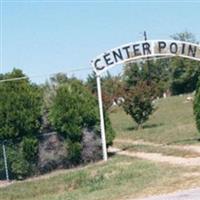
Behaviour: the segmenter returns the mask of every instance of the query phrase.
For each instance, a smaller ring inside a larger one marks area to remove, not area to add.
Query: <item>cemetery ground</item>
[[[187,95],[176,96],[158,100],[155,102],[156,110],[142,129],[136,130],[136,126],[130,117],[125,114],[121,108],[113,109],[110,115],[113,126],[117,134],[113,145],[110,149],[109,159],[107,163],[102,161],[73,169],[65,170],[60,170],[38,177],[33,178],[23,181],[14,182],[9,185],[3,185],[0,189],[0,200],[95,200],[132,200],[141,197],[167,193],[185,189],[199,187],[200,185],[200,135],[196,128],[193,113],[193,101],[186,101]]]

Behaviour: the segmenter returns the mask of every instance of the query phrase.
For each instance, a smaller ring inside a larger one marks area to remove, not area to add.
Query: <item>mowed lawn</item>
[[[108,162],[100,162],[76,169],[64,170],[52,173],[55,174],[27,181],[16,182],[5,188],[0,188],[0,200],[122,200],[146,196],[154,194],[169,192],[190,187],[200,186],[200,167],[187,167],[166,164],[156,163],[131,157],[115,155],[110,156]],[[144,125],[144,129],[139,130],[135,130],[135,125],[132,119],[119,108],[110,114],[111,120],[114,128],[117,133],[116,139],[133,141],[140,140],[161,144],[193,144],[198,145],[198,141],[199,135],[196,128],[193,113],[192,102],[186,102],[186,96],[177,96],[159,100],[156,103],[157,109],[148,122]],[[187,153],[172,149],[167,150],[163,147],[158,147],[141,145],[139,146],[130,146],[129,151],[141,151],[154,152],[158,150],[167,155],[188,156],[195,157],[200,155],[191,152]]]
[[[195,121],[193,113],[193,102],[187,102],[186,99],[188,95],[184,95],[182,96],[178,96],[168,97],[165,99],[160,99],[155,102],[156,107],[156,111],[150,117],[149,121],[144,124],[144,128],[136,131],[136,125],[130,116],[125,113],[122,108],[118,108],[114,110],[110,115],[111,120],[114,128],[117,134],[117,139],[126,139],[134,141],[137,140],[141,140],[146,141],[163,144],[185,144],[198,143],[200,136],[196,128]]]

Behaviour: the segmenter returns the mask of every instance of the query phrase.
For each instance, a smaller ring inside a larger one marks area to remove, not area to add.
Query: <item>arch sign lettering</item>
[[[193,59],[194,60],[199,60],[200,62],[200,47],[199,45],[181,41],[165,40],[150,40],[146,41],[142,41],[140,42],[127,44],[110,50],[100,55],[93,59],[91,63],[92,63],[93,68],[97,75],[99,75],[110,68],[118,64],[120,64],[131,61],[141,59],[147,57],[163,57],[176,56]]]
[[[190,59],[200,61],[200,45],[186,42],[185,41],[167,40],[148,40],[139,42],[126,44],[116,48],[109,50],[93,59],[91,62],[93,69],[96,74],[98,94],[99,105],[101,124],[101,130],[102,144],[103,156],[104,160],[107,160],[107,151],[106,146],[105,131],[103,111],[100,76],[102,75],[102,73],[115,66],[119,64],[127,63],[129,62],[133,62],[137,60],[154,57],[160,58],[163,57],[172,57],[176,56]]]

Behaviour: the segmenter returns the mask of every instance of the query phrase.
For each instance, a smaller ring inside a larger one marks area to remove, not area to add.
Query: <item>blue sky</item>
[[[1,72],[9,72],[13,67],[20,68],[29,76],[33,76],[56,73],[57,72],[66,72],[78,68],[85,68],[90,67],[90,60],[94,57],[109,49],[131,42],[135,42],[139,40],[143,40],[143,31],[146,30],[149,39],[168,39],[171,34],[187,30],[195,34],[196,38],[200,41],[200,1],[169,1],[165,2],[161,1],[100,1],[46,1],[42,0],[34,1],[16,1],[2,0],[1,27],[2,27],[1,34],[2,39],[1,41],[2,49]],[[85,78],[90,71],[82,71],[73,74],[81,78]],[[39,82],[43,82],[47,76],[42,76],[38,78],[32,78],[33,81]]]

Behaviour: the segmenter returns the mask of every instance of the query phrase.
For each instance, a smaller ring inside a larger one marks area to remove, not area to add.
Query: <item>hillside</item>
[[[198,142],[198,138],[200,138],[200,134],[198,134],[195,123],[193,112],[193,101],[186,101],[188,95],[184,95],[178,96],[169,97],[165,99],[160,99],[155,102],[156,110],[149,120],[145,125],[144,123],[144,129],[140,130],[135,130],[136,125],[133,121],[130,116],[129,116],[121,109],[114,110],[110,115],[113,126],[117,133],[117,139],[123,138],[121,139],[141,140],[164,144],[187,144],[194,143]]]

